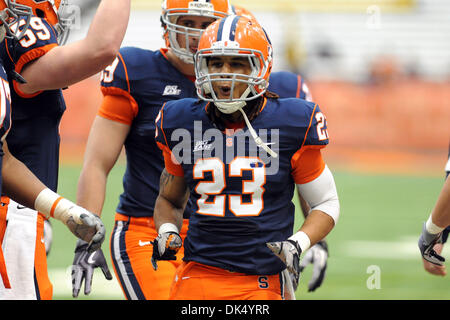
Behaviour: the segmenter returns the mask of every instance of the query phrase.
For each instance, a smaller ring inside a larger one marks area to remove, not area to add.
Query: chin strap
[[[251,125],[249,120],[246,114],[242,108],[248,103],[244,100],[251,92],[250,87],[248,87],[241,97],[242,100],[233,102],[214,102],[219,111],[226,114],[230,114],[235,112],[239,110],[243,116],[250,133],[258,147],[260,147],[263,149],[274,158],[278,158],[278,154],[269,148],[267,144],[263,142],[261,138],[257,134]]]
[[[257,146],[262,148],[269,154],[274,158],[276,158],[278,157],[277,153],[270,149],[267,144],[262,141],[262,140],[257,134],[251,125],[249,120],[248,120],[247,116],[243,110],[242,108],[237,109],[242,113],[243,116],[247,126]]]

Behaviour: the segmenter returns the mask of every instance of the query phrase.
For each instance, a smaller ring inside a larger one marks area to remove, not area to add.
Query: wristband
[[[293,240],[297,242],[299,245],[302,252],[305,252],[308,248],[309,250],[310,244],[311,244],[310,239],[306,233],[302,231],[299,231],[293,235],[289,238],[289,240]]]
[[[35,200],[35,210],[41,213],[47,218],[52,217],[56,219],[61,221],[66,224],[67,220],[72,216],[69,212],[75,205],[74,203],[62,197],[56,193],[51,190],[47,188],[41,191]],[[81,223],[77,220],[76,223]],[[76,221],[76,216],[74,217]]]
[[[446,228],[442,228],[434,224],[432,221],[431,215],[430,215],[425,225],[426,230],[431,234],[437,234],[443,231]]]
[[[169,223],[165,223],[161,225],[158,231],[158,234],[162,234],[168,232],[175,232],[175,233],[179,234],[179,231],[175,224]]]

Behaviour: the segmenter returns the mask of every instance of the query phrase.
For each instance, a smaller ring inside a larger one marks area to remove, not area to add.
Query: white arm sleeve
[[[308,203],[312,210],[319,210],[331,216],[336,224],[338,220],[340,212],[340,206],[335,183],[332,173],[326,165],[325,168],[319,177],[312,181],[304,184],[297,184],[300,193],[306,202]]]

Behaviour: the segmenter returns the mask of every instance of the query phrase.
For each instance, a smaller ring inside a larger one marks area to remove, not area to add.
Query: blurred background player
[[[13,70],[15,74],[21,74],[25,81],[17,77],[10,77],[11,96],[13,105],[12,114],[13,125],[7,138],[9,149],[14,156],[21,161],[52,191],[56,191],[58,183],[58,170],[60,137],[59,136],[59,124],[65,109],[65,104],[61,89],[96,74],[113,61],[119,49],[127,27],[131,0],[103,0],[85,38],[77,42],[59,46],[58,40],[65,41],[70,27],[69,23],[70,19],[63,19],[61,15],[69,3],[64,0],[49,1],[17,0],[13,3],[31,8],[33,15],[30,20],[29,26],[22,39],[4,39],[0,49],[6,70]],[[8,298],[20,298],[31,292],[39,292],[34,299],[50,299],[52,295],[51,287],[46,270],[33,275],[40,278],[32,282],[24,281],[13,285],[13,289],[8,292]],[[36,225],[35,218],[41,219],[35,211],[22,204],[3,197],[3,205],[7,207],[8,226],[15,219],[29,217],[29,225]],[[25,255],[20,251],[5,252],[6,259],[18,261],[23,264],[33,264],[34,255]],[[40,252],[44,244],[39,241],[35,252]],[[19,28],[25,23],[23,19],[19,24]],[[44,227],[39,223],[38,228]],[[43,232],[39,229],[38,234]]]
[[[161,20],[167,48],[151,51],[133,47],[122,48],[116,60],[103,71],[101,88],[104,98],[90,131],[77,193],[77,203],[85,205],[100,216],[103,207],[107,177],[118,158],[123,146],[125,147],[127,163],[123,183],[124,192],[121,194],[115,217],[115,226],[111,236],[110,247],[114,270],[126,299],[168,299],[171,282],[182,257],[181,251],[179,261],[161,263],[160,272],[155,273],[149,262],[152,255],[152,247],[149,242],[157,236],[153,220],[153,211],[159,188],[159,182],[164,163],[162,155],[154,140],[155,130],[155,120],[162,105],[167,101],[196,96],[193,56],[196,51],[201,33],[212,22],[231,13],[231,6],[227,0],[196,1],[184,0],[168,0],[163,2]],[[74,263],[86,271],[90,268],[79,242],[76,247]],[[73,295],[77,297],[84,276],[73,274]],[[184,236],[189,220],[185,219],[181,235]],[[87,286],[92,279],[85,279],[85,294]],[[99,252],[96,257],[103,258],[103,253]],[[95,262],[98,266],[103,264]]]
[[[322,239],[332,230],[339,215],[339,204],[333,177],[323,160],[320,151],[328,142],[325,117],[316,105],[300,99],[278,99],[277,95],[266,91],[272,64],[272,48],[265,32],[259,25],[245,18],[232,15],[210,25],[201,38],[196,58],[196,85],[200,99],[187,99],[166,102],[158,117],[156,139],[164,154],[165,164],[154,214],[155,222],[159,234],[154,243],[153,262],[173,259],[182,242],[179,232],[182,225],[182,213],[191,193],[195,211],[190,218],[188,233],[184,241],[184,262],[177,270],[171,292],[171,299],[282,299],[284,291],[281,272],[286,268],[298,277],[300,254]],[[190,135],[190,146],[195,146],[199,129],[215,137],[208,147],[183,150],[183,161],[171,152],[178,142],[170,139],[177,128],[185,129]],[[302,195],[312,209],[299,232],[292,236],[295,209],[291,201],[296,183]],[[264,143],[256,132],[261,129],[279,129],[279,142]],[[252,138],[244,141],[245,151],[234,141],[247,130]],[[266,166],[279,160],[279,170],[266,175]],[[234,159],[224,159],[230,146],[236,151]],[[260,157],[246,157],[256,146]],[[260,152],[265,152],[271,156],[265,163]],[[278,152],[271,150],[273,143]]]

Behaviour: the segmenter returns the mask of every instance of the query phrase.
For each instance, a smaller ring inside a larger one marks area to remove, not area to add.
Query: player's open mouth
[[[218,92],[217,93],[220,99],[221,98],[230,98],[231,90],[231,86],[219,86],[217,89]]]

